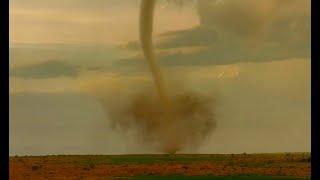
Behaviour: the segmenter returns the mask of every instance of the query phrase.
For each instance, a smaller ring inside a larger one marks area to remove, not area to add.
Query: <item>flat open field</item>
[[[135,155],[66,155],[42,156],[20,156],[10,157],[10,179],[28,179],[32,180],[37,179],[132,179],[211,179],[224,180],[237,179],[254,180],[259,179],[263,180],[276,179],[282,180],[301,179],[310,179],[311,170],[310,163],[310,153],[279,153],[277,154],[205,154],[200,155],[194,154],[160,155],[161,154]]]

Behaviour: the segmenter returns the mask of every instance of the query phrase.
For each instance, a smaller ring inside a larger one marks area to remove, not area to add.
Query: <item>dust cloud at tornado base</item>
[[[146,147],[154,152],[163,153],[174,153],[186,150],[193,152],[197,150],[202,144],[214,131],[217,125],[216,118],[216,114],[214,111],[216,105],[216,101],[212,96],[201,94],[198,92],[184,88],[170,86],[169,96],[170,100],[170,113],[165,113],[162,103],[151,82],[147,82],[148,86],[144,86],[140,88],[130,90],[130,86],[120,86],[126,89],[118,91],[114,89],[103,88],[102,84],[95,87],[94,93],[103,108],[107,119],[110,123],[111,128],[135,141],[136,144]],[[140,84],[137,82],[130,82],[131,85],[135,83]]]

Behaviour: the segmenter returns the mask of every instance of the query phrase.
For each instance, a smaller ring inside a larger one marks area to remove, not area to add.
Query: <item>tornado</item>
[[[167,112],[168,112],[169,106],[169,100],[163,77],[162,72],[158,63],[155,57],[154,49],[152,40],[153,28],[154,11],[156,0],[142,0],[141,2],[140,17],[140,40],[144,56],[148,64],[152,74],[156,88],[160,98],[160,100],[162,103],[163,109]]]
[[[216,126],[216,116],[213,110],[215,107],[215,99],[210,96],[206,96],[185,88],[183,84],[179,84],[165,81],[171,86],[166,86],[160,67],[156,59],[152,39],[154,11],[156,0],[142,0],[140,12],[140,41],[144,57],[150,69],[153,78],[151,82],[155,87],[149,86],[145,89],[134,90],[130,85],[131,81],[126,78],[122,84],[121,91],[112,89],[104,88],[103,82],[94,88],[96,94],[113,128],[126,135],[131,138],[134,138],[137,145],[143,149],[143,147],[151,148],[157,152],[162,152],[172,154],[186,150],[195,151],[211,134]],[[137,87],[143,85],[135,81]],[[88,87],[93,88],[93,86]]]

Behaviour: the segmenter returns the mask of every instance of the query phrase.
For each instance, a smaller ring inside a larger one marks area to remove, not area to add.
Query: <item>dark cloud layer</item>
[[[309,0],[263,0],[259,1],[253,0],[226,0],[222,1],[204,0],[198,0],[197,5],[200,25],[190,29],[168,32],[160,35],[160,40],[155,43],[158,50],[169,50],[173,48],[179,48],[206,47],[205,49],[191,53],[185,53],[178,51],[171,53],[158,55],[159,61],[164,65],[197,65],[220,64],[226,64],[242,62],[261,62],[279,60],[283,60],[293,58],[309,58],[311,50],[310,46],[311,24],[310,15],[311,13]],[[134,65],[144,61],[139,55],[133,58],[121,60],[121,64]],[[127,46],[132,49],[139,49],[139,44],[131,41]]]
[[[9,49],[10,57],[10,76],[33,79],[61,77],[59,76],[75,77],[79,75],[79,71],[115,71],[118,69],[110,66],[112,63],[118,59],[131,55],[132,53],[120,47],[106,45],[92,44],[83,44],[85,45],[77,44],[16,44]]]
[[[53,60],[49,60],[51,61],[42,62],[42,63],[23,66],[12,69],[10,73],[10,76],[23,77],[21,78],[32,79],[52,78],[64,76],[74,77],[78,76],[79,72],[79,68],[76,66],[65,63],[61,61]]]

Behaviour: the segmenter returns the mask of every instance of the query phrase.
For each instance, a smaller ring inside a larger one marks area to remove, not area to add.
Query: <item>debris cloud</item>
[[[121,132],[130,132],[136,136],[137,143],[141,144],[141,147],[145,146],[152,147],[156,152],[169,153],[175,153],[187,149],[194,151],[212,133],[216,126],[216,118],[215,114],[212,110],[215,106],[215,101],[212,97],[201,95],[198,93],[181,89],[176,89],[170,92],[179,92],[169,96],[171,100],[170,113],[170,117],[162,111],[162,104],[157,95],[152,89],[147,89],[124,95],[121,98],[116,96],[116,93],[111,93],[106,96],[100,96],[101,103],[102,103],[107,114],[115,128]]]

